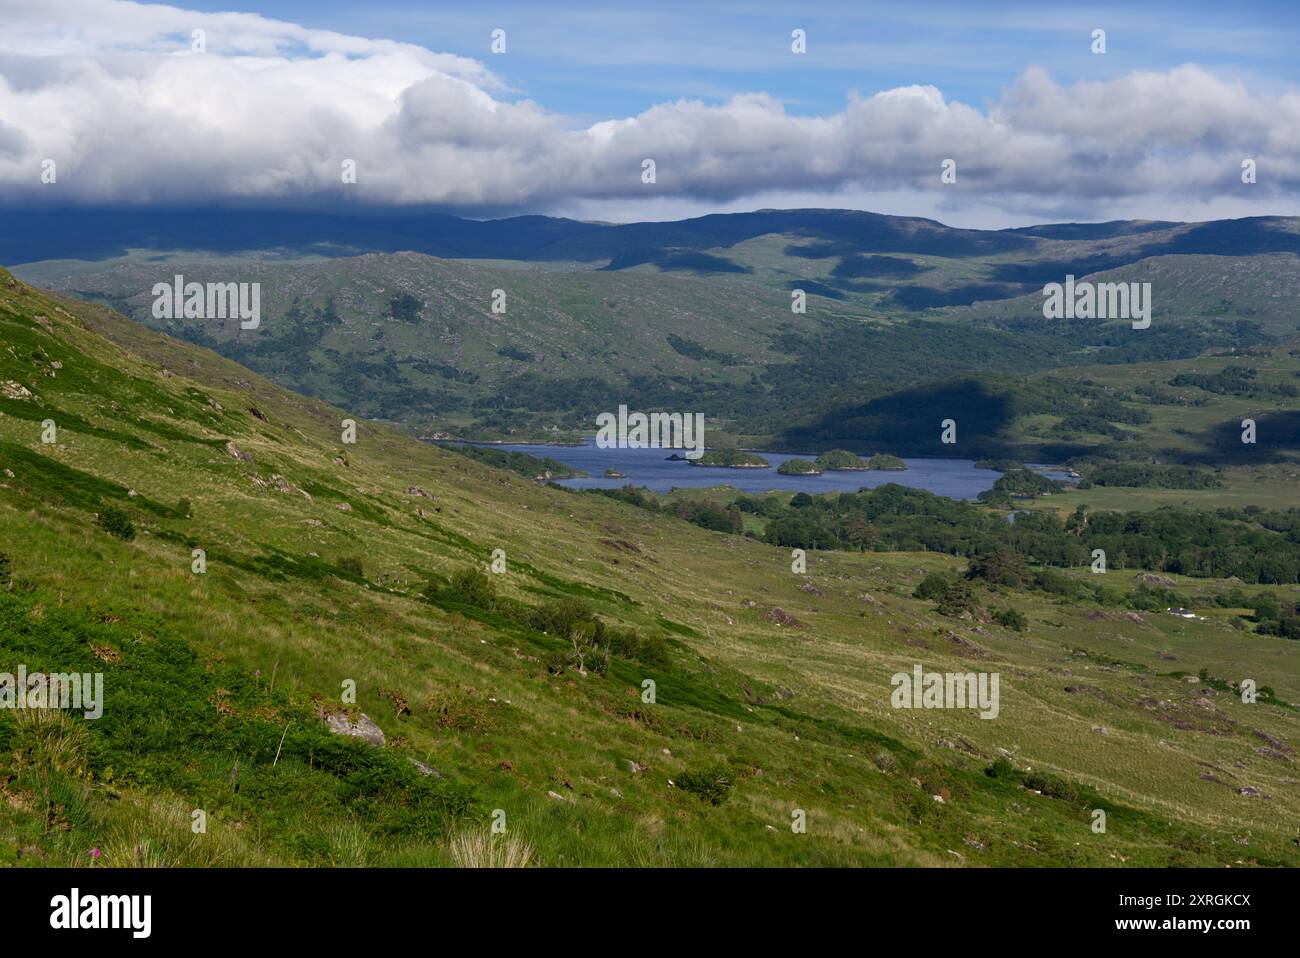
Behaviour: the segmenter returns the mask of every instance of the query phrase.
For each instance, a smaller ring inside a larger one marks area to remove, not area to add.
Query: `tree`
[[[1018,587],[1031,577],[1023,556],[1012,547],[998,546],[990,551],[977,556],[971,560],[967,575],[969,579],[980,578],[991,584]]]
[[[1087,518],[1088,508],[1086,504],[1080,504],[1071,516],[1066,520],[1065,527],[1066,531],[1071,533],[1077,536],[1081,536],[1087,528]]]

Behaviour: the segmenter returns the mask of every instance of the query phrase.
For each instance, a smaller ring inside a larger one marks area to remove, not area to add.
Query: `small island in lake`
[[[868,462],[850,451],[842,449],[835,449],[821,454],[816,458],[815,465],[823,470],[836,471],[865,471],[871,468]]]
[[[898,457],[883,453],[872,455],[869,459],[865,459],[848,450],[834,449],[821,454],[816,459],[815,466],[824,471],[862,471],[875,470],[902,471],[907,469],[906,464]]]
[[[626,478],[626,475],[613,468],[609,468],[604,471],[604,477],[618,479]]]
[[[815,463],[807,460],[795,458],[781,463],[777,469],[778,474],[784,475],[813,476],[821,475],[824,470]]]
[[[692,466],[710,466],[732,468],[770,468],[770,462],[757,455],[734,449],[713,449],[705,452],[699,458],[687,459]]]
[[[868,460],[870,468],[875,470],[904,471],[908,468],[904,461],[900,458],[889,454],[880,453],[872,456]]]

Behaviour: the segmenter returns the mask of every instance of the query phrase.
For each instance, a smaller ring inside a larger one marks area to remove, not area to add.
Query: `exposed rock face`
[[[381,728],[363,713],[359,713],[355,722],[351,721],[345,712],[336,712],[325,715],[325,719],[329,728],[333,733],[358,738],[370,745],[379,746],[384,746],[387,740]]]
[[[15,381],[6,381],[0,384],[0,392],[6,398],[14,400],[29,400],[33,394],[28,389],[21,384]]]
[[[1152,573],[1142,573],[1134,577],[1136,581],[1146,584],[1170,587],[1177,585],[1174,579]]]

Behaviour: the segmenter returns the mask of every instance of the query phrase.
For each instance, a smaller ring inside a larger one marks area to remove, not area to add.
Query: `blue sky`
[[[976,3],[463,3],[332,0],[248,0],[233,11],[226,0],[181,0],[169,5],[113,0],[0,0],[0,204],[195,205],[433,210],[478,217],[538,213],[617,221],[660,219],[768,207],[821,206],[927,216],[962,226],[1001,227],[1060,220],[1155,219],[1199,220],[1262,214],[1300,215],[1300,11],[1294,3],[996,4]],[[806,31],[807,53],[790,51],[794,29]],[[490,52],[495,29],[506,30],[506,53]],[[1107,33],[1104,56],[1090,49],[1097,28]],[[957,176],[941,182],[940,165],[951,159]],[[194,29],[205,34],[203,50],[190,48]],[[41,174],[52,162],[58,182]]]

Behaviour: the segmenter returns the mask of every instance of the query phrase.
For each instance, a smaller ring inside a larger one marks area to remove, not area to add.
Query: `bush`
[[[894,772],[898,766],[897,758],[890,752],[885,750],[881,750],[873,757],[873,762],[880,771],[888,774]]]
[[[495,585],[486,573],[476,568],[467,568],[454,573],[449,582],[445,583],[438,580],[431,581],[424,591],[425,596],[431,599],[457,601],[487,611],[493,611],[497,604],[497,598]]]
[[[975,612],[978,606],[974,592],[969,583],[963,580],[958,580],[951,583],[946,591],[939,599],[936,608],[939,613],[948,616],[958,616],[964,613]]]
[[[128,515],[124,511],[108,505],[102,509],[98,516],[98,524],[108,533],[126,541],[133,539],[135,535],[135,528]]]
[[[1015,773],[1015,768],[1011,762],[1004,757],[1000,757],[985,769],[985,775],[991,778],[998,779],[1007,779],[1012,777]]]
[[[178,501],[176,508],[177,514],[184,518],[190,518],[192,514],[192,508],[190,500],[186,498],[183,498]]]
[[[946,593],[952,581],[950,577],[940,572],[932,572],[925,577],[913,592],[915,598],[926,600],[938,600]]]
[[[339,558],[336,564],[338,569],[351,578],[364,579],[364,567],[360,558],[351,556]]]
[[[1038,790],[1045,796],[1072,802],[1078,801],[1078,791],[1073,785],[1054,776],[1035,772],[1025,776],[1022,782],[1025,788]]]
[[[727,799],[732,783],[728,768],[720,763],[697,770],[688,770],[676,779],[676,783],[678,787],[697,796],[715,806],[720,805]]]
[[[8,587],[12,582],[11,559],[6,553],[0,553],[0,586]]]
[[[1019,632],[1024,631],[1028,624],[1026,616],[1019,610],[1011,606],[998,610],[992,615],[995,622],[1009,629]]]

